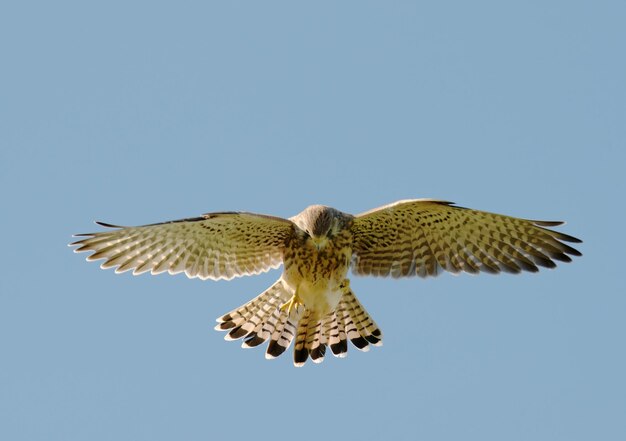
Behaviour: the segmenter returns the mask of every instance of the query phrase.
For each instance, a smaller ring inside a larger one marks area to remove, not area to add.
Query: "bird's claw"
[[[280,306],[280,311],[282,312],[286,311],[288,315],[292,315],[291,314],[292,311],[296,311],[300,308],[299,307],[304,305],[300,299],[298,298],[296,294],[294,294],[289,301],[286,302]]]

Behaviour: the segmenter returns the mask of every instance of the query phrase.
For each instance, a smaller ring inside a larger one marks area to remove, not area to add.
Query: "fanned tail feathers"
[[[337,312],[342,311],[342,320],[345,327],[344,331],[348,339],[359,349],[365,351],[369,351],[369,344],[376,346],[382,346],[382,333],[376,324],[350,289],[343,296],[340,302]]]
[[[271,338],[266,354],[266,358],[273,358],[281,354],[289,347],[295,333],[295,326],[286,311],[281,311],[280,306],[289,300],[292,294],[280,278],[276,283],[251,301],[217,319],[218,323],[214,329],[228,332],[224,338],[229,341],[243,338],[242,347],[247,348],[258,346]]]
[[[219,318],[216,330],[228,331],[225,340],[234,340],[243,338],[242,348],[256,347],[270,339],[265,356],[269,359],[277,357],[287,350],[294,339],[294,366],[302,366],[310,356],[314,363],[322,363],[328,346],[335,356],[343,358],[347,355],[349,339],[360,351],[368,351],[370,344],[377,346],[382,345],[382,333],[351,290],[347,290],[341,298],[336,310],[320,318],[313,311],[302,308],[289,314],[279,306],[289,301],[293,294],[280,278],[275,284],[251,301]]]

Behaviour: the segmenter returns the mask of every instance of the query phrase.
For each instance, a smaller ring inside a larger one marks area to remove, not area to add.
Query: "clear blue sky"
[[[0,303],[0,440],[154,440],[263,439],[453,440],[626,440],[626,295],[623,288],[624,204],[626,153],[626,8],[623,2],[405,2],[71,2],[18,2],[0,7],[0,167],[3,239]],[[72,233],[96,231],[94,220],[133,225],[194,216],[211,211],[244,210],[288,217],[317,202],[355,214],[401,198],[438,197],[470,207],[523,217],[569,221],[560,231],[582,238],[583,257],[555,270],[517,276],[444,276],[427,280],[351,279],[356,293],[385,333],[384,347],[295,369],[290,355],[266,362],[262,349],[244,350],[213,330],[215,318],[258,294],[278,277],[279,271],[229,282],[203,282],[180,276],[114,275],[67,248]]]

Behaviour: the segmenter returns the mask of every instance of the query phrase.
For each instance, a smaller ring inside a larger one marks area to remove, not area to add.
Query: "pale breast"
[[[306,308],[323,315],[335,309],[341,297],[340,284],[345,280],[349,267],[351,255],[350,247],[338,246],[337,241],[330,240],[319,250],[310,240],[301,242],[298,246],[291,246],[285,255],[284,264],[284,279],[294,290]]]

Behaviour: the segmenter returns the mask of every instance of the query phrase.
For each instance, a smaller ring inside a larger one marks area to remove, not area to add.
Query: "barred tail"
[[[347,342],[349,339],[356,348],[363,351],[369,350],[369,344],[376,346],[382,346],[382,334],[378,327],[350,289],[343,294],[343,295],[335,311],[321,318],[316,318],[309,310],[305,310],[298,324],[294,353],[294,366],[302,366],[309,356],[315,364],[323,361],[327,346],[329,346],[333,355],[344,358],[347,354],[348,346]]]
[[[281,311],[280,306],[288,301],[293,295],[280,278],[271,287],[249,302],[217,319],[218,323],[214,329],[222,331],[230,331],[223,337],[227,340],[235,340],[243,338],[242,347],[247,348],[255,347],[270,339],[265,358],[274,358],[282,354],[290,345],[295,333],[295,326],[293,322],[297,323],[297,317],[289,317],[286,311]]]
[[[361,351],[368,351],[370,344],[377,346],[382,345],[382,333],[349,288],[343,295],[335,311],[320,318],[310,310],[292,311],[291,315],[279,306],[289,301],[293,294],[280,278],[276,283],[251,301],[217,319],[218,323],[215,329],[229,332],[225,335],[225,340],[234,340],[243,338],[242,347],[246,348],[255,347],[270,339],[265,356],[269,359],[280,356],[291,344],[295,337],[294,356],[294,366],[302,366],[310,356],[314,363],[322,363],[328,346],[336,357],[346,357],[348,348],[348,340]]]

